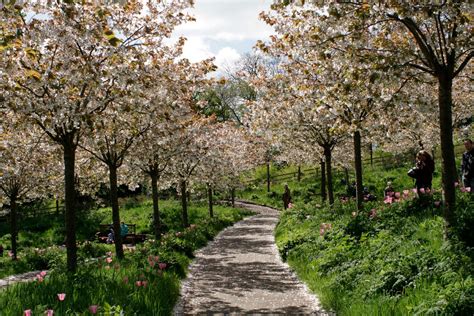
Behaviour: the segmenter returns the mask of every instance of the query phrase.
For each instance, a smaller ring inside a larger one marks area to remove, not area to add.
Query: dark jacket
[[[466,182],[471,180],[474,179],[474,149],[472,149],[468,152],[463,153],[461,166],[461,170],[464,181]]]
[[[424,162],[420,161],[417,162],[415,167],[410,170],[408,174],[411,177],[415,179],[415,185],[418,190],[422,188],[430,188],[431,190],[432,184],[432,178],[434,170],[434,160],[428,160]]]

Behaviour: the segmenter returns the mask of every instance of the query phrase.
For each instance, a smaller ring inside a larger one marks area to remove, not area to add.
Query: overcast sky
[[[229,65],[239,59],[241,55],[252,50],[252,48],[258,39],[266,40],[273,32],[272,28],[267,25],[258,18],[259,12],[269,10],[272,0],[195,0],[195,4],[194,8],[191,12],[196,19],[196,22],[191,22],[176,28],[173,37],[184,36],[188,39],[184,51],[184,56],[192,61],[198,61],[210,57],[215,57],[217,66],[221,67]]]

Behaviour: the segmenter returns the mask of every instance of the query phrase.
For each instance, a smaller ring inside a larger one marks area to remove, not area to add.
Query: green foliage
[[[64,251],[58,247],[44,249],[28,250],[22,253],[21,264],[26,263],[28,269],[32,266],[53,269],[42,282],[37,280],[30,283],[13,285],[0,293],[1,315],[21,315],[25,309],[31,309],[35,314],[42,315],[48,309],[53,309],[56,315],[76,314],[89,315],[88,308],[92,305],[99,305],[99,313],[106,315],[119,315],[123,312],[128,315],[170,315],[179,293],[179,280],[184,277],[194,251],[203,246],[221,230],[251,213],[244,210],[215,206],[215,218],[209,219],[206,207],[197,205],[190,208],[190,221],[192,225],[184,230],[180,229],[179,223],[166,222],[170,230],[159,240],[148,239],[145,243],[136,246],[135,250],[127,251],[125,260],[117,261],[114,257],[111,262],[107,262],[105,256],[111,257],[107,252],[112,250],[112,246],[85,241],[79,248],[78,252],[82,261],[79,270],[73,275],[65,272]],[[143,201],[136,204],[130,203],[123,210],[125,221],[131,220],[136,213],[144,210],[150,201]],[[168,201],[162,204],[166,220],[175,218],[178,209],[177,202]],[[66,298],[63,302],[58,300],[57,293],[66,293]],[[139,227],[145,227],[146,215],[140,221]],[[138,286],[137,282],[143,281],[147,284]],[[97,212],[100,214],[107,212],[103,209]]]
[[[324,306],[340,315],[472,315],[474,311],[474,285],[473,281],[474,261],[473,241],[474,207],[472,197],[468,193],[457,192],[456,221],[452,227],[453,238],[448,241],[444,240],[444,224],[441,200],[439,171],[435,172],[433,182],[434,192],[416,197],[412,191],[413,181],[405,175],[411,164],[400,164],[399,168],[365,167],[364,185],[378,197],[377,201],[363,204],[363,210],[357,212],[354,200],[342,201],[338,199],[332,207],[319,201],[320,186],[316,177],[305,177],[300,182],[287,180],[292,193],[294,207],[282,213],[275,234],[280,254],[319,297]],[[282,208],[281,196],[273,197],[265,191],[267,186],[263,183],[240,193],[242,197]],[[402,195],[400,201],[390,204],[383,203],[383,191],[388,181],[392,182],[393,188]],[[346,188],[342,180],[344,174],[336,172],[333,180],[336,198],[346,195]],[[272,192],[283,192],[283,183],[272,183]],[[403,189],[408,190],[408,196],[403,197]],[[278,171],[286,174],[294,169]]]

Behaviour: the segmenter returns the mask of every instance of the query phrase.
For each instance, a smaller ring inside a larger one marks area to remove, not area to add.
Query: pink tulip
[[[388,196],[384,199],[384,203],[387,204],[392,204],[393,202],[393,198]]]
[[[47,316],[53,316],[54,312],[52,309],[47,310],[45,313]]]
[[[293,204],[291,203],[289,203],[288,206],[288,208],[293,208]]]
[[[411,190],[415,193],[417,193],[417,189],[415,188]]]
[[[47,271],[41,271],[40,274],[42,277],[45,277],[47,273]]]
[[[142,281],[136,281],[135,283],[137,287],[140,287],[142,285]]]
[[[113,262],[112,261],[112,258],[108,257],[107,259],[106,257],[106,262],[109,263]]]
[[[27,309],[29,310],[24,310],[24,316],[31,316],[32,312],[31,309]]]
[[[162,270],[163,270],[167,267],[166,263],[159,263],[159,269]]]
[[[142,281],[142,285],[143,287],[147,287],[148,281]]]
[[[40,283],[44,281],[44,278],[40,275],[39,274],[35,277],[37,277],[37,281]]]
[[[420,190],[420,193],[425,193],[425,189],[424,188],[420,188],[419,192]]]
[[[58,294],[57,295],[59,300],[62,301],[65,299],[66,294],[64,293],[60,293]]]
[[[471,192],[471,187],[466,187],[466,192]]]
[[[395,196],[398,200],[401,196],[400,192],[396,192],[395,195]]]
[[[435,200],[434,205],[436,208],[440,207],[441,203],[440,201],[436,201]]]
[[[8,251],[8,255],[9,257],[13,257],[13,252],[12,251]]]
[[[92,314],[96,314],[98,309],[98,305],[91,305],[90,307],[89,305],[89,310]]]
[[[454,182],[454,186],[457,187],[459,186],[459,182]]]

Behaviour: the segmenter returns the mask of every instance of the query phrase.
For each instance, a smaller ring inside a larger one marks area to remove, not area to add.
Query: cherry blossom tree
[[[2,90],[6,91],[6,98],[12,108],[41,128],[63,150],[65,188],[67,265],[69,271],[74,271],[77,265],[76,252],[74,185],[76,149],[85,131],[85,127],[94,126],[95,120],[100,117],[121,91],[117,90],[119,80],[115,70],[120,67],[121,57],[135,50],[158,50],[162,47],[164,38],[169,37],[175,25],[190,18],[181,11],[189,6],[189,1],[181,0],[174,0],[165,2],[151,2],[129,1],[124,5],[117,4],[104,6],[102,2],[60,2],[38,1],[27,3],[22,7],[5,5],[2,11],[7,11],[7,21],[2,20],[2,26],[7,24],[7,32],[2,34],[2,59],[7,58],[2,73]],[[31,20],[25,21],[21,12],[35,14]]]
[[[0,113],[6,120],[0,124],[0,201],[4,200],[9,205],[10,211],[11,241],[12,260],[17,260],[18,212],[18,206],[23,202],[33,199],[41,198],[46,195],[48,184],[52,182],[48,180],[54,177],[54,172],[51,161],[50,145],[46,141],[46,135],[37,128],[27,128],[28,126],[22,123],[12,111],[0,110]]]
[[[372,69],[381,70],[400,80],[399,88],[394,90],[388,89],[380,96],[388,98],[398,93],[411,79],[428,76],[436,80],[440,135],[443,168],[442,173],[445,205],[444,216],[448,229],[454,221],[455,196],[454,183],[456,178],[453,139],[452,117],[453,107],[453,80],[465,71],[474,55],[472,31],[469,14],[472,10],[472,5],[467,2],[454,2],[428,3],[382,2],[372,3],[368,2],[312,1],[279,1],[272,6],[283,18],[294,14],[293,23],[282,25],[282,30],[290,27],[299,29],[298,35],[288,37],[288,41],[305,41],[309,33],[313,41],[312,49],[325,53],[328,49],[351,50],[359,58],[373,65]],[[280,17],[273,15],[266,20],[270,23],[276,23]]]

